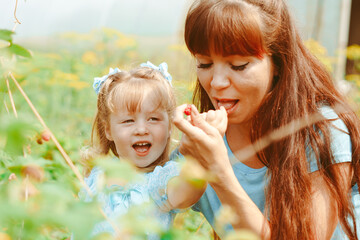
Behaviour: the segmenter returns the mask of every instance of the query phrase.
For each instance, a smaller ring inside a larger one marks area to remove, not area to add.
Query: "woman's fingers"
[[[227,113],[224,107],[222,106],[221,105],[220,110],[217,111],[217,118],[219,122],[217,123],[217,127],[219,131],[222,136],[225,134],[227,128],[228,120]]]
[[[209,135],[213,135],[217,130],[203,118],[194,105],[191,105],[191,116],[193,125],[199,128],[204,131],[204,133],[208,134]],[[210,118],[214,117],[214,111],[212,111]],[[209,112],[207,112],[206,115],[206,119],[208,119]]]
[[[194,126],[193,125],[193,118],[191,115],[191,119],[189,122],[188,120],[184,118],[184,111],[187,107],[187,104],[183,104],[183,105],[178,106],[175,111],[173,121],[174,125],[181,131],[189,137],[192,137],[201,133],[200,129]]]

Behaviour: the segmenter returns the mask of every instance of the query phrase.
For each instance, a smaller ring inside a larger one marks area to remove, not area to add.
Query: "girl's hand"
[[[183,117],[184,111],[188,105],[185,104],[180,106],[175,110],[174,123],[177,128],[184,133],[179,148],[180,153],[186,156],[190,156],[199,162],[204,168],[213,172],[216,177],[232,169],[228,158],[226,146],[225,145],[221,134],[225,132],[227,121],[226,112],[223,108],[219,110],[206,113],[205,116],[200,114],[195,106],[192,105],[190,118],[186,119]],[[218,126],[216,128],[212,125]]]

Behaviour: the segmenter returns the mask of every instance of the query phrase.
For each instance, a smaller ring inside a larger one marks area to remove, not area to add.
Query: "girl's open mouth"
[[[152,146],[151,143],[147,142],[139,142],[132,145],[132,146],[138,156],[146,156],[148,154],[151,147]]]

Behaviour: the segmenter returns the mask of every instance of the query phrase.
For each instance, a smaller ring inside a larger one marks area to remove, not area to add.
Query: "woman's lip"
[[[236,100],[230,100],[226,99],[228,100],[217,100],[217,106],[218,110],[222,105],[224,107],[228,114],[232,112],[239,101],[240,100],[234,99]]]

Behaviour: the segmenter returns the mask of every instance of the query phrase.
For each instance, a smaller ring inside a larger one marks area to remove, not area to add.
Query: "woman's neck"
[[[228,144],[235,157],[241,162],[249,167],[257,169],[257,168],[261,168],[264,166],[258,158],[254,151],[251,140],[250,135],[250,125],[246,124],[239,125],[235,124],[229,124],[226,132],[226,136]]]

